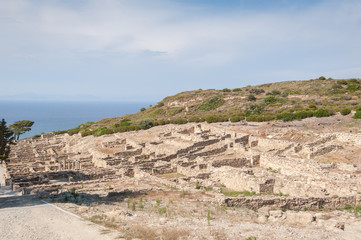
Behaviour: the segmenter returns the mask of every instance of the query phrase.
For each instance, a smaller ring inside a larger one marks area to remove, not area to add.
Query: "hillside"
[[[154,106],[142,109],[138,113],[112,118],[103,119],[97,122],[89,122],[67,131],[71,135],[80,132],[82,136],[93,135],[97,136],[119,132],[123,132],[141,129],[146,129],[156,125],[175,124],[183,124],[189,122],[223,122],[227,121],[236,122],[243,120],[258,122],[277,120],[289,121],[302,119],[310,117],[326,117],[341,111],[343,115],[352,114],[361,106],[361,79],[335,79],[320,77],[321,78],[302,81],[293,81],[279,82],[241,88],[216,90],[216,89],[187,91],[165,98]],[[353,116],[357,118],[361,117],[361,109]]]

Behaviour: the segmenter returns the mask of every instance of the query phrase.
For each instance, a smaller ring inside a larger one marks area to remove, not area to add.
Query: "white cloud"
[[[36,52],[41,55],[54,54],[98,52],[100,54],[114,53],[123,54],[136,54],[146,52],[164,53],[156,57],[172,59],[184,64],[214,65],[229,63],[236,59],[246,59],[251,56],[262,57],[277,53],[305,50],[310,52],[337,51],[349,51],[358,46],[361,39],[360,27],[361,11],[361,4],[354,1],[328,1],[303,10],[286,9],[270,12],[257,12],[241,11],[229,13],[220,12],[215,15],[205,15],[195,9],[191,13],[187,13],[189,6],[176,5],[169,1],[156,1],[154,6],[147,1],[88,0],[85,5],[74,8],[62,5],[60,1],[52,4],[36,3],[24,0],[0,1],[0,28],[2,37],[0,41],[0,51],[15,56],[23,55],[34,56]]]

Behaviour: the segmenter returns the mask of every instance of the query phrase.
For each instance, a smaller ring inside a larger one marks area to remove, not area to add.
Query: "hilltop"
[[[97,136],[119,132],[123,132],[148,128],[159,125],[174,124],[182,124],[190,122],[238,122],[244,120],[248,122],[260,122],[276,120],[290,121],[313,117],[328,117],[340,111],[343,115],[353,114],[361,107],[361,79],[334,79],[321,77],[312,80],[278,82],[240,88],[217,90],[213,89],[188,91],[167,97],[153,106],[141,109],[138,113],[117,117],[103,119],[97,122],[89,122],[67,131],[55,132],[60,134],[66,132],[71,135],[80,132],[82,136],[92,135]],[[355,118],[361,118],[361,110],[356,113]]]

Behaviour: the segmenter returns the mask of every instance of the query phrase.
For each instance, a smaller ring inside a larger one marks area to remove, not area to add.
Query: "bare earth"
[[[3,172],[2,166],[0,169],[0,180],[1,184],[0,195],[0,240],[46,240],[50,239],[57,240],[65,240],[95,239],[99,240],[106,239],[114,239],[115,234],[109,233],[107,229],[76,217],[62,211],[31,196],[17,196],[18,192],[11,191],[8,187],[4,187]]]

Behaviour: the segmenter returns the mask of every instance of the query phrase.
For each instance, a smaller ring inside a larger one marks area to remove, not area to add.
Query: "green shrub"
[[[351,109],[347,108],[344,108],[340,110],[340,113],[344,116],[345,116],[351,113]]]
[[[141,120],[138,124],[138,125],[140,128],[141,129],[148,129],[154,126],[153,121],[150,119],[145,119]]]
[[[222,89],[223,92],[231,92],[231,90],[227,88]]]
[[[288,112],[282,112],[284,113],[277,114],[276,117],[277,120],[283,120],[284,122],[291,121],[295,120],[296,119],[296,115],[294,113]]]
[[[165,111],[161,108],[157,108],[159,109],[156,109],[150,113],[151,116],[155,116],[163,114]]]
[[[361,109],[357,109],[356,112],[353,117],[355,119],[361,119]]]
[[[224,101],[222,97],[220,96],[215,96],[205,101],[199,106],[199,110],[205,111],[209,111],[217,108],[224,104]]]
[[[346,80],[340,80],[336,82],[338,83],[337,84],[343,85],[347,85],[348,84]]]
[[[267,93],[266,95],[276,96],[277,95],[281,95],[281,92],[277,90],[273,90],[273,91]]]
[[[273,103],[277,101],[277,98],[273,96],[269,96],[265,98],[264,101],[267,105]]]
[[[254,95],[250,94],[249,96],[248,94],[247,100],[250,101],[256,101],[257,99]]]
[[[145,108],[144,107],[139,110],[142,112],[146,110],[146,108]]]
[[[313,111],[300,111],[295,113],[294,114],[295,118],[299,120],[311,117],[314,115]]]
[[[85,129],[80,132],[82,137],[88,136],[93,134],[93,132],[88,129]]]
[[[308,108],[312,110],[316,110],[317,108],[315,104],[309,104]]]
[[[63,134],[68,132],[68,130],[61,130],[59,131],[55,131],[54,134],[57,135]]]
[[[244,119],[244,117],[240,115],[233,115],[230,117],[230,121],[233,122],[238,122]]]
[[[101,136],[103,135],[112,133],[112,131],[106,127],[102,127],[97,129],[93,132],[93,136]]]
[[[251,90],[250,88],[249,93],[258,95],[265,92],[264,89],[260,89],[254,88],[252,89]]]
[[[218,116],[214,115],[210,115],[205,118],[205,119],[207,123],[223,122],[229,120],[224,116]]]
[[[236,92],[241,92],[243,90],[240,88],[235,88],[231,91]]]
[[[250,108],[247,108],[245,112],[246,112],[246,116],[247,114],[248,116],[252,114],[261,114],[264,109],[265,105],[263,104],[253,104],[248,107]]]
[[[180,113],[185,109],[182,107],[172,107],[174,108],[169,108],[167,114],[167,115],[172,116],[176,115],[176,114]],[[163,109],[158,109],[161,110]]]
[[[79,133],[80,129],[79,127],[71,129],[70,129],[66,132],[71,136],[75,134]]]
[[[132,124],[130,119],[122,119],[120,122],[120,123],[115,124],[111,127],[113,128],[124,127],[132,125]]]
[[[354,78],[352,79],[350,79],[346,82],[349,84],[356,84],[357,85],[361,83],[356,79]]]
[[[326,77],[322,76],[321,76],[317,79],[322,80],[326,80]]]
[[[35,138],[40,138],[42,136],[39,134],[37,134],[32,137],[32,138],[37,139]]]
[[[331,115],[329,111],[329,110],[322,108],[320,109],[319,109],[315,111],[314,112],[314,116],[319,118],[322,117],[327,117]]]
[[[354,92],[361,89],[361,85],[355,84],[349,84],[346,89],[348,91]]]
[[[164,105],[164,103],[163,102],[159,102],[156,106],[157,107],[163,107]]]
[[[171,122],[174,124],[183,124],[187,123],[187,120],[183,118],[179,118],[175,119]]]
[[[287,89],[283,91],[281,96],[287,98],[285,97],[289,97],[287,96],[291,94],[291,90]]]
[[[252,114],[254,115],[249,115],[246,119],[247,121],[252,122],[261,122],[270,121],[274,119],[275,118],[274,115],[266,114]]]

